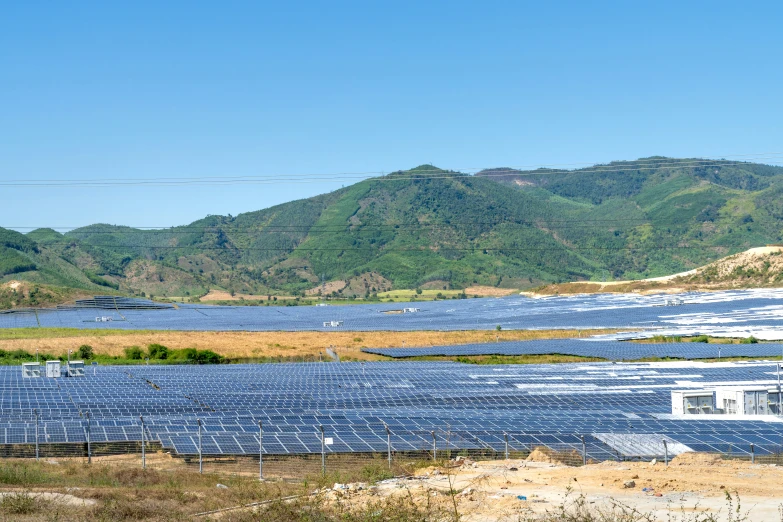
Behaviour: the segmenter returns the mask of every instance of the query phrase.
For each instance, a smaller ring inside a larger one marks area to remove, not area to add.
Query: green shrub
[[[132,360],[140,360],[144,358],[144,353],[139,346],[132,346],[124,349],[125,355],[127,359]]]
[[[706,343],[710,342],[709,341],[708,336],[704,335],[700,335],[691,339],[691,342]]]
[[[758,343],[758,339],[752,336],[748,337],[740,340],[740,344],[754,344]]]
[[[91,360],[94,356],[93,348],[89,345],[81,345],[76,352],[76,357],[83,360]]]
[[[147,346],[150,359],[164,360],[168,358],[169,353],[169,349],[165,346],[158,344],[154,343]]]

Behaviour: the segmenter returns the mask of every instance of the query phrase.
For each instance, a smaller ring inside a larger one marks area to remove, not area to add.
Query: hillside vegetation
[[[214,290],[247,296],[300,295],[371,296],[394,289],[458,290],[474,286],[521,289],[568,281],[607,281],[655,277],[685,271],[752,247],[783,241],[783,167],[722,161],[687,166],[689,161],[655,157],[630,163],[617,162],[574,171],[489,169],[472,176],[425,166],[359,182],[334,192],[236,216],[209,216],[188,225],[161,230],[142,230],[99,223],[63,234],[44,228],[25,235],[0,228],[0,277],[95,292],[196,298]]]

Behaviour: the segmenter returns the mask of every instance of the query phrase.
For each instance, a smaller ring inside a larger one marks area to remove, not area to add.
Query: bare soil
[[[612,281],[606,282],[584,281],[547,285],[520,294],[534,297],[563,294],[568,295],[587,293],[638,293],[643,294],[666,293],[672,294],[693,291],[708,291],[758,287],[783,286],[783,246],[765,246],[751,249],[719,260],[699,268],[667,276],[638,280]]]
[[[747,512],[749,521],[780,521],[778,510],[783,501],[783,468],[767,464],[752,464],[746,461],[724,461],[714,455],[686,454],[673,460],[668,467],[661,462],[654,464],[643,462],[605,462],[576,467],[550,462],[539,462],[541,455],[530,460],[484,461],[453,467],[419,469],[414,479],[384,481],[374,490],[349,494],[353,502],[360,503],[373,496],[411,495],[417,500],[434,497],[448,503],[452,501],[448,493],[451,487],[457,491],[456,499],[461,519],[474,522],[495,521],[516,521],[532,514],[557,511],[560,505],[573,503],[582,495],[587,506],[607,508],[613,503],[619,503],[656,516],[653,520],[682,520],[682,515],[703,512],[718,515],[718,520],[728,520],[726,493],[740,496],[742,514]]]

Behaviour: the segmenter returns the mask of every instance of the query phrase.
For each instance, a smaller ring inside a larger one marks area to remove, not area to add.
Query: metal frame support
[[[321,435],[321,449],[322,471],[322,476],[326,476],[326,472],[325,449],[325,434],[323,425],[320,425],[319,427]]]
[[[783,415],[783,398],[781,392],[781,363],[777,363],[777,378],[778,382],[777,386],[778,396],[778,410],[777,415]]]
[[[264,480],[264,426],[262,422],[258,420],[258,480]]]
[[[40,461],[39,444],[39,414],[37,409],[34,409],[35,419],[35,453],[36,461]]]
[[[505,456],[505,460],[509,460],[509,449],[508,434],[504,432],[503,437],[504,435],[504,442]]]
[[[755,447],[753,443],[750,444],[751,458],[751,462],[754,463],[755,463]]]
[[[91,464],[91,431],[90,412],[87,410],[86,415],[87,422],[86,435],[88,464]]]
[[[435,431],[431,431],[431,435],[433,439],[433,461],[437,461],[437,450],[436,439],[436,435]]]
[[[392,465],[391,441],[390,434],[390,430],[388,426],[384,424],[387,436],[387,454],[388,466],[391,471]]]
[[[145,428],[143,416],[140,415],[141,431],[141,449],[142,465],[142,469],[146,469],[146,461],[145,438]]]
[[[199,473],[202,474],[203,472],[203,464],[202,441],[202,423],[201,419],[197,419],[198,427],[198,444],[199,466]]]
[[[582,462],[583,466],[586,465],[586,443],[584,435],[581,436],[582,448]]]
[[[668,456],[668,445],[666,440],[664,438],[663,442],[664,450],[664,461],[666,466],[668,466],[669,459]]]

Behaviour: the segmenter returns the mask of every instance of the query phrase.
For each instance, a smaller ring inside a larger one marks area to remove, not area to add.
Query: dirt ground
[[[783,468],[768,464],[754,464],[744,461],[723,461],[715,456],[703,454],[686,454],[673,460],[667,468],[662,462],[652,463],[605,462],[578,467],[570,467],[555,463],[520,460],[488,461],[464,464],[457,467],[421,469],[412,479],[389,479],[363,491],[350,491],[340,488],[330,496],[347,496],[351,502],[365,502],[374,497],[394,495],[412,495],[418,503],[429,496],[450,504],[449,487],[457,491],[456,499],[461,518],[465,522],[516,521],[529,515],[557,511],[563,504],[572,505],[582,496],[588,509],[611,509],[612,504],[619,504],[655,515],[655,520],[674,522],[701,512],[716,515],[718,520],[728,520],[727,493],[740,496],[740,513],[747,513],[747,520],[736,517],[737,503],[733,503],[734,519],[765,522],[782,520],[778,511],[783,503]],[[631,487],[625,486],[630,480],[635,484]]]
[[[561,294],[568,295],[583,293],[636,293],[644,295],[662,293],[673,294],[694,291],[714,291],[748,287],[748,281],[732,275],[737,268],[761,272],[767,263],[768,277],[762,280],[757,277],[751,281],[752,286],[764,286],[775,285],[775,276],[783,270],[783,246],[771,246],[753,248],[718,260],[707,265],[684,272],[665,276],[645,279],[601,282],[591,281],[580,281],[568,283],[546,285],[533,292],[521,292],[522,296],[537,297]],[[712,272],[711,280],[700,277],[707,272]]]
[[[331,345],[341,357],[362,360],[380,360],[385,358],[360,351],[362,347],[422,347],[440,345],[501,341],[559,338],[570,338],[595,334],[610,333],[616,330],[522,330],[518,331],[462,331],[446,332],[430,331],[408,332],[201,332],[155,331],[138,332],[128,331],[116,331],[104,336],[92,334],[83,336],[53,332],[49,338],[44,330],[41,338],[0,339],[0,349],[10,351],[19,349],[34,353],[37,348],[41,353],[61,354],[85,344],[93,346],[95,353],[115,356],[122,355],[124,348],[131,346],[145,347],[153,343],[158,343],[174,349],[187,348],[208,349],[230,358],[279,357],[316,357]]]

